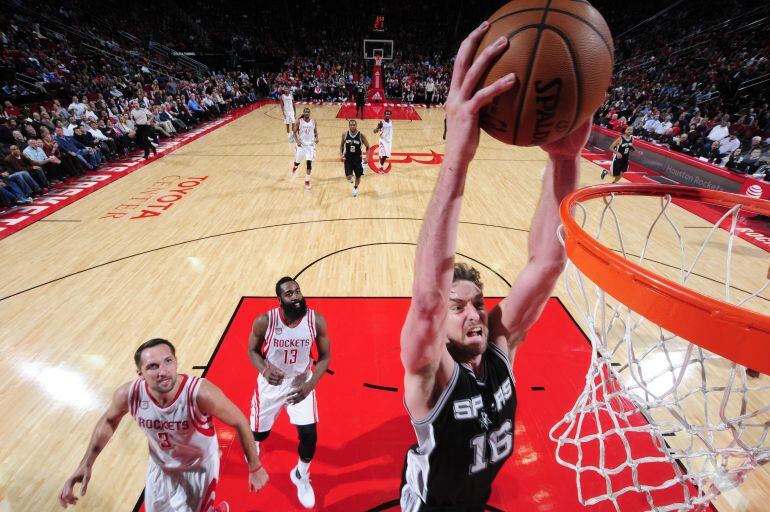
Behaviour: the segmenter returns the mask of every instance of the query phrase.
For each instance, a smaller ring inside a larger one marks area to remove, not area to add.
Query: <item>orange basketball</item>
[[[601,14],[584,0],[514,0],[504,5],[489,18],[490,26],[476,53],[476,57],[490,44],[503,35],[509,40],[509,46],[491,67],[479,84],[479,89],[512,72],[516,73],[517,81],[513,89],[499,96],[481,112],[480,125],[491,136],[505,143],[523,146],[541,145],[560,139],[585,122],[602,103],[611,79],[614,57],[614,50],[611,33]]]

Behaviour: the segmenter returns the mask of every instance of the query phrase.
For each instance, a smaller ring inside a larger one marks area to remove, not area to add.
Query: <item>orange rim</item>
[[[578,225],[571,213],[575,204],[612,195],[653,196],[660,197],[670,195],[672,199],[691,200],[727,207],[739,204],[745,212],[770,216],[770,202],[745,196],[677,185],[637,184],[597,185],[575,191],[565,198],[560,207],[560,214],[564,230],[565,247],[568,257],[583,274],[613,297],[644,317],[679,336],[725,358],[770,375],[770,317],[696,292],[673,282],[635,264],[601,244]]]

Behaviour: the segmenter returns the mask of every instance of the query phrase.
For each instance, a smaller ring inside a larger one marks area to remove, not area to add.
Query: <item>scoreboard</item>
[[[373,31],[376,32],[384,32],[385,30],[385,16],[383,15],[378,15],[374,17]]]

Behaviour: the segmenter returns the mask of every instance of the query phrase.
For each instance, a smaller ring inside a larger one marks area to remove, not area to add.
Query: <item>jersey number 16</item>
[[[494,464],[501,460],[504,460],[511,452],[513,443],[512,436],[511,423],[508,419],[498,430],[487,433],[480,434],[472,438],[470,443],[474,453],[473,463],[469,468],[469,474],[473,474],[481,471],[487,468],[488,464]],[[487,461],[487,444],[490,449],[489,459]]]

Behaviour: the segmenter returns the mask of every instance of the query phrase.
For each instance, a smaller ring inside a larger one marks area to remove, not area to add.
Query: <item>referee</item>
[[[132,119],[136,125],[136,136],[138,146],[144,150],[144,157],[145,159],[149,157],[149,151],[152,150],[153,154],[157,154],[155,147],[151,144],[150,133],[150,128],[149,121],[152,114],[146,109],[140,106],[139,101],[135,99],[136,100],[132,100],[132,109],[130,113]]]

